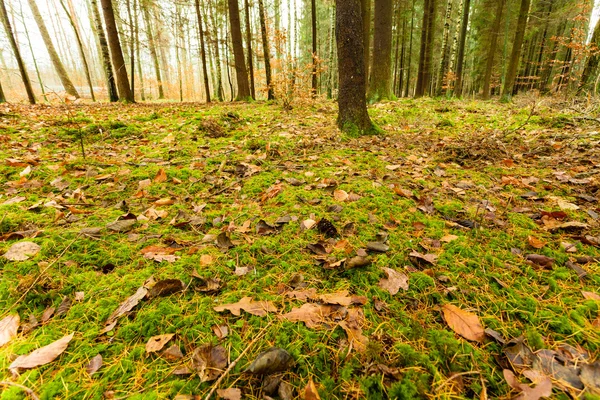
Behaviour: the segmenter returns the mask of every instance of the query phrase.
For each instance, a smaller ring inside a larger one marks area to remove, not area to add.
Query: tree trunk
[[[332,100],[333,96],[333,85],[334,63],[334,50],[333,46],[335,34],[335,15],[336,11],[335,8],[335,4],[331,8],[330,26],[329,37],[329,63],[327,85],[327,98]]]
[[[7,11],[4,0],[0,0],[0,17],[2,20],[6,35],[9,41],[19,68],[20,73],[27,95],[30,104],[35,104],[36,102],[30,80],[23,61],[13,32],[11,26]]]
[[[214,33],[214,46],[215,58],[214,56],[215,64],[215,73],[217,80],[216,93],[218,101],[223,101],[224,99],[223,79],[221,62],[221,58],[219,42],[219,31],[217,26],[217,22],[215,14],[214,7],[211,12],[212,30],[207,31]],[[208,5],[212,6],[212,2]]]
[[[376,101],[384,99],[390,99],[392,96],[391,78],[392,79],[391,63],[392,43],[393,0],[375,0],[374,27],[374,34],[373,63],[368,96],[371,101]]]
[[[199,36],[201,55],[202,65],[204,81],[204,86],[206,95],[206,99],[207,103],[211,103],[210,93],[208,72],[207,67],[206,54],[204,34],[202,19],[200,8],[199,0],[195,0],[195,9],[197,17],[198,23],[199,32]]]
[[[360,0],[336,0],[337,15],[336,20],[336,32],[338,55],[339,89],[338,103],[339,107],[338,125],[341,130],[351,135],[359,135],[376,133],[377,129],[373,125],[367,112],[365,91],[366,87],[366,79],[364,57],[364,46],[362,38],[362,18],[360,4]]]
[[[111,0],[101,0],[105,22],[107,30],[107,36],[109,45],[111,52],[111,57],[116,71],[117,85],[120,98],[127,102],[134,102],[133,94],[131,91],[128,79],[127,72],[120,43],[116,25],[114,12]]]
[[[591,40],[590,44],[591,44],[590,52],[587,58],[585,65],[577,91],[577,95],[581,94],[584,89],[588,84],[588,82],[596,69],[598,65],[599,61],[598,50],[600,46],[600,23],[596,23]]]
[[[82,62],[87,83],[89,88],[92,101],[96,101],[93,89],[92,81],[86,55],[85,54],[84,47],[77,24],[75,20],[76,16],[71,14],[62,0],[60,0],[60,3],[67,16],[68,19],[73,29],[74,34],[76,39],[78,49]]]
[[[135,0],[134,1],[134,10],[135,24],[134,28],[135,40],[135,46],[136,56],[135,56],[137,63],[137,74],[139,78],[140,84],[140,96],[142,101],[145,101],[145,97],[144,82],[141,63],[140,56],[139,26],[139,9],[141,5]]]
[[[250,17],[250,13],[249,0],[245,0],[245,12],[246,34],[247,50],[248,54],[247,55],[249,74],[251,95],[254,100],[256,99],[253,58],[252,45],[252,29]]]
[[[446,12],[445,14],[443,36],[442,41],[441,58],[440,67],[438,73],[436,88],[436,95],[441,97],[443,90],[444,80],[448,71],[448,47],[450,28],[450,22],[452,14],[452,6],[453,0],[447,0]]]
[[[252,97],[251,96],[248,75],[245,63],[242,38],[241,30],[238,0],[228,0],[231,32],[237,83],[238,89],[238,94],[235,100],[246,100]]]
[[[427,85],[428,87],[428,82],[425,81],[428,74],[426,70],[427,58],[428,31],[430,15],[429,11],[431,7],[431,2],[434,0],[424,0],[423,20],[422,20],[420,48],[417,78],[415,93],[416,98],[424,96]]]
[[[4,94],[1,82],[0,83],[0,105],[1,103],[5,103],[7,102]]]
[[[520,58],[521,50],[526,27],[530,4],[530,0],[521,0],[521,4],[520,8],[512,51],[502,93],[502,101],[511,101],[516,75]]]
[[[266,81],[268,93],[268,100],[275,100],[274,89],[271,74],[270,55],[269,44],[268,40],[266,23],[265,18],[265,13],[263,0],[258,0],[259,10],[259,16],[261,28],[261,33],[263,45],[263,52],[265,63],[265,69]]]
[[[23,18],[24,13],[23,12],[22,3],[19,4],[20,10],[20,14],[23,25],[24,31],[28,44],[29,49],[31,53],[35,71],[37,76],[38,81],[44,101],[49,102],[47,97],[42,79],[37,61],[31,40],[28,27]]]
[[[114,75],[109,52],[108,43],[105,35],[99,10],[97,0],[91,0],[91,6],[94,20],[96,35],[97,35],[100,48],[100,54],[106,81],[108,94],[110,102],[115,102],[119,99]]]
[[[411,22],[409,42],[408,59],[407,66],[408,64],[406,82],[406,86],[404,94],[404,97],[408,97],[409,93],[411,80],[412,58],[413,38],[414,24],[415,4],[416,0],[413,0],[411,12]]]
[[[155,75],[158,87],[158,99],[164,99],[164,92],[159,60],[158,54],[156,48],[155,38],[153,34],[151,16],[148,7],[150,6],[147,4],[143,4],[142,7],[145,22],[149,48],[155,71]]]
[[[364,56],[365,70],[365,76],[368,77],[369,76],[370,62],[370,54],[371,14],[371,0],[361,0],[361,12],[362,20]],[[368,81],[367,84],[368,87]]]
[[[436,0],[430,0],[429,9],[428,13],[429,13],[427,32],[427,38],[426,55],[425,64],[424,85],[423,89],[427,94],[431,95],[432,91],[432,80],[433,58],[433,51],[435,34],[435,22]]]
[[[312,80],[311,84],[312,96],[316,98],[317,92],[317,87],[318,83],[317,74],[317,66],[318,62],[317,53],[317,25],[316,4],[316,0],[311,0],[311,11],[312,43]]]
[[[491,31],[491,41],[487,56],[483,87],[483,99],[488,100],[491,95],[490,89],[491,79],[494,63],[494,59],[497,48],[498,38],[502,17],[505,0],[497,0],[497,4],[495,16],[493,24]]]
[[[65,68],[57,53],[36,3],[35,0],[28,0],[29,5],[47,50],[51,61],[67,94],[78,98],[80,97],[75,87],[71,81]]]
[[[457,77],[456,86],[454,91],[454,95],[458,97],[462,97],[463,85],[463,79],[464,57],[468,23],[469,23],[470,4],[470,0],[464,0],[463,18],[462,19],[461,29],[456,66],[456,73]]]
[[[126,0],[126,5],[128,17],[130,38],[129,42],[130,46],[130,53],[129,57],[130,59],[130,86],[134,99],[135,97],[135,58],[134,35],[134,31],[133,14],[131,6],[131,0]]]

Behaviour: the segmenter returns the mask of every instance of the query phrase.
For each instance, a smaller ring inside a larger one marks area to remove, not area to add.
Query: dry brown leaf
[[[97,355],[93,357],[87,365],[86,367],[86,371],[90,376],[97,372],[101,367],[103,363],[103,359],[101,355],[102,354],[97,354]]]
[[[227,337],[229,332],[228,326],[224,325],[216,325],[216,324],[212,326],[212,331],[214,332],[218,339],[222,339]]]
[[[536,249],[540,249],[544,247],[546,244],[547,243],[533,236],[528,236],[528,242],[530,246]]]
[[[366,351],[368,343],[368,338],[362,334],[362,328],[361,326],[364,322],[364,314],[362,309],[358,308],[353,308],[348,310],[345,320],[339,322],[339,326],[343,328],[347,335],[351,346],[359,352],[363,352]]]
[[[338,189],[333,192],[334,199],[341,202],[348,200],[349,195],[348,194],[346,191]]]
[[[384,267],[383,270],[387,275],[387,279],[382,279],[379,281],[379,285],[382,289],[387,290],[392,296],[398,293],[399,289],[408,290],[409,286],[408,283],[409,279],[408,276],[401,272],[399,272],[393,269]]]
[[[156,183],[159,183],[166,182],[168,178],[163,168],[161,168],[157,173],[154,179],[155,184]]]
[[[105,323],[104,327],[99,334],[103,334],[112,330],[116,324],[118,318],[130,311],[144,298],[145,298],[149,290],[143,286],[136,291],[136,293],[128,298],[122,303],[119,306],[110,316]]]
[[[550,397],[552,394],[552,381],[547,377],[542,377],[533,388],[526,384],[520,383],[512,371],[504,368],[503,373],[504,377],[510,387],[521,392],[517,399],[522,400],[538,400],[543,397]]]
[[[11,261],[23,261],[28,259],[32,256],[34,256],[40,251],[41,247],[35,243],[25,241],[27,242],[20,242],[13,244],[3,256],[5,258]]]
[[[175,334],[171,333],[172,334],[166,334],[154,336],[149,339],[145,347],[146,353],[151,353],[156,352],[162,350],[167,343],[173,338]]]
[[[296,290],[289,292],[285,293],[286,296],[290,298],[296,299],[302,301],[306,301],[310,299],[315,299],[317,296],[317,292],[315,288],[308,288],[310,289],[300,290]]]
[[[8,343],[15,337],[16,337],[20,322],[20,317],[17,313],[13,315],[9,315],[4,318],[0,321],[0,347],[1,347]]]
[[[242,392],[241,389],[237,388],[228,388],[226,389],[218,389],[217,391],[217,395],[221,398],[225,400],[241,400],[242,396]]]
[[[585,299],[589,300],[593,300],[600,301],[600,295],[594,292],[584,291],[582,291],[582,294]]]
[[[459,239],[459,236],[451,234],[447,235],[446,235],[441,238],[440,239],[441,242],[449,243],[455,240]]]
[[[284,319],[293,322],[304,322],[308,328],[317,328],[329,320],[331,316],[344,307],[332,305],[322,305],[311,303],[306,303],[298,308],[294,308],[289,312],[278,316],[279,319]]]
[[[222,371],[227,367],[228,363],[227,350],[221,346],[214,346],[206,344],[200,347],[195,350],[192,358],[193,366],[202,382],[212,381],[218,378]]]
[[[246,370],[245,372],[251,373],[257,375],[268,375],[287,370],[294,365],[294,359],[286,350],[278,347],[272,347],[260,353]]]
[[[200,258],[200,265],[203,266],[207,266],[212,264],[214,260],[212,256],[207,254],[203,254]]]
[[[27,355],[21,355],[10,364],[9,369],[17,373],[21,369],[29,369],[44,365],[49,363],[56,359],[57,357],[65,351],[74,334],[72,333],[46,346],[40,348]]]
[[[461,309],[451,304],[447,304],[442,307],[444,318],[449,327],[461,336],[468,340],[479,342],[483,342],[485,338],[485,331],[477,315]]]
[[[434,254],[422,254],[416,251],[412,251],[409,255],[409,259],[414,263],[418,265],[420,264],[431,265],[435,264],[437,260],[438,256]]]
[[[311,377],[308,383],[304,390],[304,400],[320,400],[320,396],[318,392],[317,388],[314,382]]]
[[[245,297],[236,303],[228,304],[214,307],[213,309],[218,312],[222,312],[228,310],[233,314],[237,316],[241,316],[241,309],[253,315],[260,316],[265,316],[269,312],[277,312],[277,308],[269,301],[253,301],[251,297]]]
[[[185,284],[179,279],[165,279],[156,283],[153,287],[149,289],[148,296],[149,298],[153,298],[161,296],[165,296],[173,294],[185,290]]]
[[[327,304],[346,306],[353,304],[363,305],[367,303],[367,298],[363,296],[348,296],[349,292],[346,290],[335,293],[327,294],[320,295],[319,298],[321,301]]]
[[[154,205],[160,206],[171,205],[172,205],[175,203],[174,199],[170,198],[165,198],[154,201]]]

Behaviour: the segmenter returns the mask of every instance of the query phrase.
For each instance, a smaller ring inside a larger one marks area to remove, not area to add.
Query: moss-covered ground
[[[43,399],[174,398],[178,395],[206,395],[215,382],[202,382],[196,373],[180,376],[172,371],[190,364],[191,353],[202,344],[222,344],[233,361],[247,348],[247,352],[220,383],[220,388],[241,387],[244,399],[263,399],[261,378],[242,373],[257,354],[272,346],[285,348],[296,362],[283,376],[301,398],[311,378],[324,399],[509,398],[513,395],[501,372],[506,366],[501,344],[493,340],[472,343],[452,331],[442,317],[441,306],[451,303],[478,316],[483,325],[510,339],[522,336],[533,351],[568,344],[595,359],[600,355],[600,303],[581,291],[600,294],[599,223],[600,159],[598,122],[542,103],[533,109],[528,101],[504,106],[493,102],[405,100],[376,104],[368,112],[384,134],[360,138],[345,137],[335,128],[336,104],[324,101],[287,111],[277,104],[159,104],[50,107],[2,106],[0,118],[0,255],[18,241],[33,241],[42,249],[27,261],[0,260],[0,310],[3,316],[17,312],[24,323],[67,298],[84,291],[65,314],[52,317],[0,349],[0,380],[26,385]],[[284,295],[297,285],[300,274],[305,285],[321,294],[343,291],[366,297],[362,329],[369,342],[363,352],[353,348],[345,331],[336,325],[313,328],[277,316],[303,304]],[[327,238],[315,228],[300,229],[304,220],[330,220],[341,234],[329,243],[331,260],[349,259],[382,231],[388,232],[389,252],[371,255],[372,264],[354,269],[328,268],[306,246]],[[112,312],[152,276],[157,281],[170,278],[183,280],[187,289],[172,295],[143,300],[106,334],[99,334]],[[75,332],[67,350],[51,363],[13,376],[7,368],[14,358]],[[214,311],[215,306],[236,302],[245,296],[273,303],[279,311],[262,316]],[[174,361],[144,350],[150,337],[171,332],[184,357]],[[409,276],[409,289],[392,295],[377,284],[385,275],[381,267],[390,267]],[[153,245],[173,249],[175,259],[160,262],[144,256],[141,250]],[[130,212],[138,220],[129,232],[115,232],[105,227]],[[292,218],[272,235],[260,235],[255,228],[260,219],[270,224],[287,215]],[[0,387],[1,400],[24,398],[22,388],[8,384]],[[220,291],[206,293],[198,289],[200,278],[220,278]],[[85,367],[97,353],[103,356],[103,366],[90,377]],[[543,267],[525,258],[530,253],[554,258],[552,266]],[[236,247],[223,250],[213,238],[227,231]],[[411,251],[438,256],[432,265],[408,256]],[[227,325],[229,335],[219,339],[212,327]],[[587,225],[563,230],[556,226],[573,220]],[[334,189],[351,193],[349,201],[335,200]],[[93,234],[82,233],[83,228],[103,228]],[[588,273],[581,280],[573,264]],[[569,396],[555,387],[556,399]],[[245,266],[245,276],[234,271]],[[82,158],[80,138],[87,156]]]

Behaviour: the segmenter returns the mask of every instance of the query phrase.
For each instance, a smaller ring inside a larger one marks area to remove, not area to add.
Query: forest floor
[[[508,106],[494,102],[423,100],[383,102],[369,109],[384,135],[348,139],[335,128],[336,104],[324,101],[287,111],[277,104],[173,104],[36,106],[0,106],[0,255],[0,398],[89,399],[203,399],[215,388],[214,398],[237,399],[290,398],[322,399],[511,398],[537,399],[544,396],[566,399],[585,393],[590,398],[600,395],[600,143],[599,122],[574,106],[522,99]]]

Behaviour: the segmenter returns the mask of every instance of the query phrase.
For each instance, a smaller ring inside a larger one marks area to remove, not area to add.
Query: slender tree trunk
[[[275,34],[276,38],[280,35],[281,31],[281,0],[274,0],[274,12]],[[276,39],[275,44],[276,58],[280,60],[282,55],[281,52],[281,48],[280,43],[278,43]]]
[[[206,95],[206,99],[207,103],[211,103],[210,93],[208,72],[207,68],[206,53],[205,45],[204,32],[201,13],[200,8],[199,0],[195,0],[195,9],[197,17],[198,23],[199,32],[199,36],[201,55],[202,66],[204,81],[204,86]]]
[[[252,45],[252,28],[251,24],[250,13],[249,0],[245,0],[245,21],[246,29],[247,55],[248,64],[250,83],[251,95],[254,100],[256,99],[255,85],[254,70],[253,58]]]
[[[409,39],[408,62],[407,64],[408,66],[407,70],[406,87],[404,94],[404,97],[408,97],[409,93],[411,80],[412,58],[413,38],[414,24],[415,4],[416,0],[413,0],[412,6],[411,17],[410,37]]]
[[[226,61],[225,66],[226,64],[227,77],[229,85],[230,91],[230,101],[233,102],[234,100],[234,87],[231,75],[230,50],[229,42],[230,36],[227,30],[227,22],[225,25],[225,31],[224,35],[225,39],[224,44],[225,42],[225,48],[224,52],[225,52]]]
[[[425,66],[424,83],[424,92],[430,95],[432,94],[432,81],[433,59],[433,50],[435,34],[435,22],[436,0],[430,0],[429,9],[428,27],[426,52]]]
[[[263,0],[258,0],[259,10],[259,17],[261,28],[261,33],[263,45],[263,52],[265,63],[265,67],[266,81],[268,93],[268,100],[275,100],[274,89],[271,74],[270,55],[269,44],[268,40],[266,23],[265,18],[265,13]]]
[[[29,5],[47,50],[51,61],[67,94],[78,98],[80,97],[75,87],[71,81],[66,70],[55,49],[37,5],[34,0],[28,0]]]
[[[130,38],[130,61],[130,71],[131,75],[130,80],[130,86],[135,99],[135,52],[134,39],[135,35],[134,30],[133,14],[131,6],[131,0],[126,0],[126,5],[128,17]]]
[[[101,0],[105,22],[107,30],[107,36],[109,45],[111,52],[111,57],[116,71],[117,85],[120,98],[127,102],[135,102],[130,88],[126,69],[120,42],[115,21],[115,16],[111,0]]]
[[[15,57],[27,95],[30,104],[35,104],[36,102],[30,79],[21,56],[21,54],[14,35],[10,22],[4,0],[0,0],[0,17],[2,20],[6,35],[9,41]]]
[[[251,96],[248,75],[245,63],[242,38],[241,30],[238,0],[228,0],[231,32],[235,66],[238,91],[237,100],[246,100],[252,97]]]
[[[335,14],[336,12],[335,5],[332,5],[331,10],[330,24],[329,39],[329,66],[328,70],[327,91],[327,98],[332,100],[333,96],[333,86],[334,64],[334,48],[333,46],[335,34]]]
[[[140,5],[137,0],[134,0],[134,8],[135,26],[134,30],[135,36],[135,46],[136,56],[135,56],[137,63],[137,74],[139,78],[140,86],[140,96],[142,101],[145,101],[145,97],[144,82],[141,63],[140,54],[139,28],[139,11]]]
[[[394,58],[393,73],[393,78],[392,91],[396,97],[397,95],[397,87],[399,71],[400,66],[399,65],[400,43],[401,31],[400,26],[400,22],[401,6],[398,4],[395,8],[394,15],[395,13],[394,24],[395,31],[393,47],[395,52]]]
[[[542,93],[546,93],[548,90],[548,86],[552,79],[552,74],[554,67],[554,61],[557,57],[559,49],[559,41],[555,39],[552,49],[544,67],[539,90]],[[559,25],[556,32],[556,36],[562,36],[567,26],[567,21],[563,20]]]
[[[577,91],[577,95],[580,95],[586,87],[594,71],[596,70],[599,63],[600,34],[600,23],[596,23],[591,40],[590,45],[591,45],[590,52],[585,63],[584,69],[578,87]]]
[[[552,2],[548,2],[548,8],[546,12],[545,19],[544,30],[542,34],[541,43],[538,55],[536,64],[533,73],[536,78],[542,69],[542,65],[544,53],[546,48],[547,40],[548,29],[553,6]],[[541,76],[537,83],[539,88],[541,81]]]
[[[392,96],[392,90],[391,80],[392,76],[391,65],[392,41],[393,5],[393,0],[375,0],[374,31],[374,36],[373,63],[368,96],[371,101],[376,101],[384,99],[390,99]]]
[[[407,24],[406,15],[402,15],[402,23],[401,46],[400,62],[399,71],[399,75],[397,89],[397,96],[402,98],[404,89],[404,80],[406,65],[406,26]]]
[[[372,123],[367,111],[365,94],[366,88],[366,80],[362,34],[362,18],[360,4],[360,0],[336,0],[337,15],[336,20],[336,33],[338,53],[339,87],[338,103],[339,107],[338,125],[341,130],[350,134],[358,135],[375,133],[376,129]]]
[[[456,73],[457,77],[456,85],[454,93],[455,96],[460,97],[462,96],[463,86],[463,74],[464,62],[465,46],[467,33],[467,29],[469,21],[470,5],[470,0],[464,0],[463,17],[461,27],[461,31],[458,49],[458,53],[456,65]]]
[[[163,99],[165,98],[158,54],[156,48],[156,44],[152,29],[152,25],[151,16],[148,8],[149,6],[147,3],[142,6],[146,28],[147,35],[148,39],[149,49],[153,62],[158,89],[158,99]]]
[[[111,62],[108,44],[104,30],[101,17],[98,6],[97,0],[91,0],[91,6],[95,28],[95,32],[97,36],[100,49],[100,54],[102,62],[103,70],[106,82],[109,99],[110,102],[115,102],[119,99],[113,70]]]
[[[440,66],[437,79],[436,90],[436,96],[442,96],[444,80],[448,71],[448,48],[450,28],[450,24],[452,13],[452,6],[453,0],[447,0],[446,10],[444,22],[444,28],[443,33],[441,55],[441,59]]]
[[[491,31],[491,41],[487,56],[483,87],[483,99],[488,100],[491,95],[490,89],[491,79],[494,63],[494,59],[497,48],[499,34],[505,0],[497,0],[497,4],[495,16]]]
[[[317,29],[316,0],[311,0],[311,17],[312,39],[312,80],[311,84],[312,96],[316,98],[317,92],[318,79],[317,72],[317,66],[318,62],[317,51]]]
[[[214,35],[214,46],[215,58],[214,56],[216,72],[217,84],[216,94],[218,101],[223,101],[224,99],[223,79],[221,63],[221,59],[219,41],[219,32],[217,27],[217,23],[214,8],[211,13],[212,21],[212,31]]]
[[[369,75],[370,65],[370,49],[371,27],[371,0],[361,0],[361,10],[363,33],[364,61],[365,65],[365,72],[367,79]],[[366,84],[368,88],[368,81]]]
[[[429,11],[431,6],[430,3],[434,0],[424,0],[423,21],[422,19],[421,35],[419,59],[418,67],[417,80],[415,92],[415,97],[420,97],[424,96],[427,84],[426,79],[427,72],[426,71],[427,48],[428,40],[427,38],[428,34],[428,29],[430,16]]]
[[[71,14],[62,0],[59,1],[72,27],[75,36],[78,49],[82,62],[87,83],[89,88],[92,101],[96,101],[89,67],[86,55],[85,54],[84,47],[77,24],[75,20],[76,16]]]
[[[521,4],[517,24],[516,32],[508,68],[504,84],[502,95],[502,101],[510,101],[512,97],[521,51],[523,40],[526,28],[528,15],[530,6],[530,0],[521,0]]]
[[[0,105],[1,103],[5,103],[7,102],[2,86],[1,81],[0,84]]]

